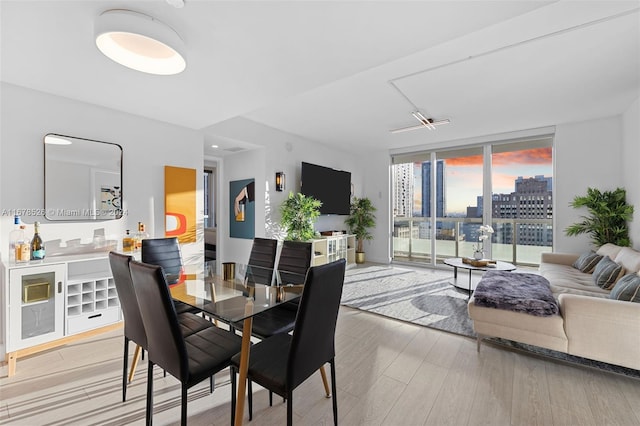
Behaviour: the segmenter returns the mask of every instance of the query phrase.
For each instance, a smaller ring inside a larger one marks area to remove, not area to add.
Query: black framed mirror
[[[122,166],[123,150],[119,144],[50,133],[44,136],[44,194],[45,217],[52,221],[91,221],[114,220],[122,217]]]

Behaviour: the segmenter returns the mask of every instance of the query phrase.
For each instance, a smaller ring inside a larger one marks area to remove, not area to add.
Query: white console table
[[[10,264],[2,261],[0,309],[2,339],[0,345],[8,371],[8,376],[15,374],[17,359],[35,353],[97,334],[115,329],[122,326],[119,303],[106,252],[97,254],[47,258],[42,261],[36,261],[23,264]]]

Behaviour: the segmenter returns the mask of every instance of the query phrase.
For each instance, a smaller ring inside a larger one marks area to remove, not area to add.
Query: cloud
[[[493,165],[504,165],[519,164],[530,165],[551,164],[552,160],[552,150],[549,146],[548,148],[540,148],[525,150],[511,151],[493,154],[492,161]],[[483,161],[482,155],[451,158],[445,160],[447,166],[473,166],[482,165]]]

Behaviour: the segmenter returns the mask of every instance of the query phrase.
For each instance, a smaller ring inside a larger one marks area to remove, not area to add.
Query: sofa
[[[616,283],[607,289],[596,285],[593,272],[583,272],[574,266],[579,259],[583,261],[588,254],[542,253],[539,274],[549,280],[551,291],[559,306],[559,314],[548,316],[536,316],[525,313],[475,305],[474,296],[468,301],[468,313],[473,322],[473,327],[478,336],[478,351],[483,337],[497,337],[634,369],[640,370],[640,303],[611,299],[619,294],[619,288],[614,291]],[[640,251],[606,243],[597,250],[596,255],[606,257],[624,268],[617,278],[627,275],[620,283],[637,282],[635,274],[640,277]],[[637,288],[631,299],[640,302],[640,293]]]

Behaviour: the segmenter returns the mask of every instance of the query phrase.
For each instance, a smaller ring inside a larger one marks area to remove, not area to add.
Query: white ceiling
[[[228,151],[207,148],[213,141],[223,148],[247,147],[256,142],[218,136],[215,129],[240,116],[304,138],[353,151],[365,149],[396,149],[506,131],[526,129],[620,114],[638,97],[640,84],[640,1],[378,1],[221,1],[187,0],[183,9],[175,9],[162,0],[132,1],[13,1],[1,0],[0,77],[3,81],[204,131],[206,154],[221,155]],[[105,58],[94,45],[93,26],[96,15],[111,8],[127,8],[152,15],[174,27],[187,43],[187,71],[175,76],[153,76],[127,69]],[[415,107],[433,118],[449,118],[452,123],[435,131],[423,130],[391,135],[390,129],[417,124],[411,113]]]

